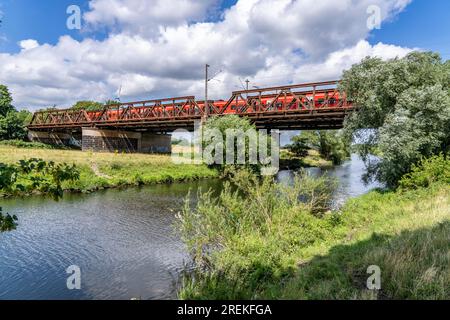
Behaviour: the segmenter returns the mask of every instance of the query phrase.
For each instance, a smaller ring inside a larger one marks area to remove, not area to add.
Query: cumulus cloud
[[[13,93],[16,104],[20,107],[36,108],[55,104],[68,106],[80,99],[104,100],[116,97],[118,88],[122,86],[123,99],[166,97],[174,95],[202,95],[204,64],[209,63],[213,70],[223,70],[215,82],[211,83],[211,93],[214,98],[227,98],[230,92],[240,86],[239,77],[248,77],[254,85],[280,85],[285,83],[337,79],[343,71],[366,56],[379,56],[385,59],[406,55],[410,49],[380,43],[372,46],[366,40],[370,32],[367,27],[367,6],[375,4],[381,8],[383,21],[391,19],[406,7],[410,0],[344,0],[337,2],[333,0],[302,0],[239,0],[235,5],[223,12],[219,20],[208,23],[208,15],[217,5],[219,1],[187,0],[166,1],[122,0],[90,0],[90,11],[83,15],[90,28],[106,27],[110,35],[101,41],[88,38],[78,41],[68,36],[62,36],[55,45],[41,44],[30,38],[19,43],[22,50],[16,54],[0,53],[0,82],[7,84]]]
[[[205,19],[209,10],[213,8],[218,4],[218,0],[151,0],[91,0],[89,4],[90,11],[84,14],[85,21],[93,27],[108,27],[121,32],[134,33],[138,33],[150,36],[154,36],[157,30],[169,26],[175,26],[197,21],[201,21]]]

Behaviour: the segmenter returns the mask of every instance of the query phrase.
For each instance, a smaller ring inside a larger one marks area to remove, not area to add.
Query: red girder
[[[316,121],[321,117],[326,122],[326,126],[339,127],[348,111],[353,110],[353,104],[347,101],[345,93],[339,93],[337,89],[338,81],[321,82],[247,90],[234,92],[228,101],[208,101],[211,115],[235,114],[248,117],[261,127],[270,127],[280,122],[291,123],[298,121]],[[202,118],[205,114],[205,101],[196,101],[194,96],[151,100],[123,103],[105,106],[102,111],[70,110],[72,109],[35,112],[28,128],[32,130],[44,130],[75,129],[83,127],[125,127],[134,128],[172,129],[178,126],[191,126],[194,121]]]

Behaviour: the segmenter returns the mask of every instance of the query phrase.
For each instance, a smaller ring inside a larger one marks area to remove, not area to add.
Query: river
[[[59,203],[43,197],[34,197],[0,200],[4,211],[19,215],[19,225],[16,231],[0,234],[0,299],[167,299],[176,298],[176,287],[179,275],[188,259],[182,243],[173,229],[174,218],[189,190],[195,195],[198,189],[220,189],[221,182],[216,179],[196,182],[102,191],[87,195],[67,195]],[[365,185],[360,181],[365,165],[354,155],[352,160],[325,172],[339,179],[339,188],[335,198],[337,206],[347,199],[365,193],[377,185]],[[73,264],[81,268],[81,290],[68,290],[66,284],[67,276],[66,269]],[[293,172],[283,171],[278,174],[279,181],[287,181],[292,178]],[[324,170],[313,168],[308,170],[315,175],[324,173]]]

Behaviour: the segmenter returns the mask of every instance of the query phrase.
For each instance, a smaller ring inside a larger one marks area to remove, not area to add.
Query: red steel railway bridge
[[[208,117],[234,114],[247,117],[260,129],[301,130],[326,129],[337,129],[342,128],[345,117],[356,108],[351,101],[347,100],[346,93],[338,91],[338,80],[303,84],[235,91],[228,100],[200,101],[191,96],[113,104],[105,106],[102,110],[95,111],[77,110],[55,110],[36,112],[28,128],[31,140],[47,143],[68,144],[78,140],[83,150],[94,150],[103,151],[124,150],[132,152],[169,152],[170,138],[167,134],[179,129],[194,130],[194,124]]]

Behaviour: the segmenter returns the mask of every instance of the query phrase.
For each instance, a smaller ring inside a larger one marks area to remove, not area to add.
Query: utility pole
[[[209,116],[209,111],[208,94],[208,87],[209,77],[208,73],[210,65],[206,64],[205,71],[205,118],[207,119]]]
[[[250,81],[248,79],[244,82],[246,82],[246,91],[247,89],[246,97],[248,100],[248,95],[249,85]]]

